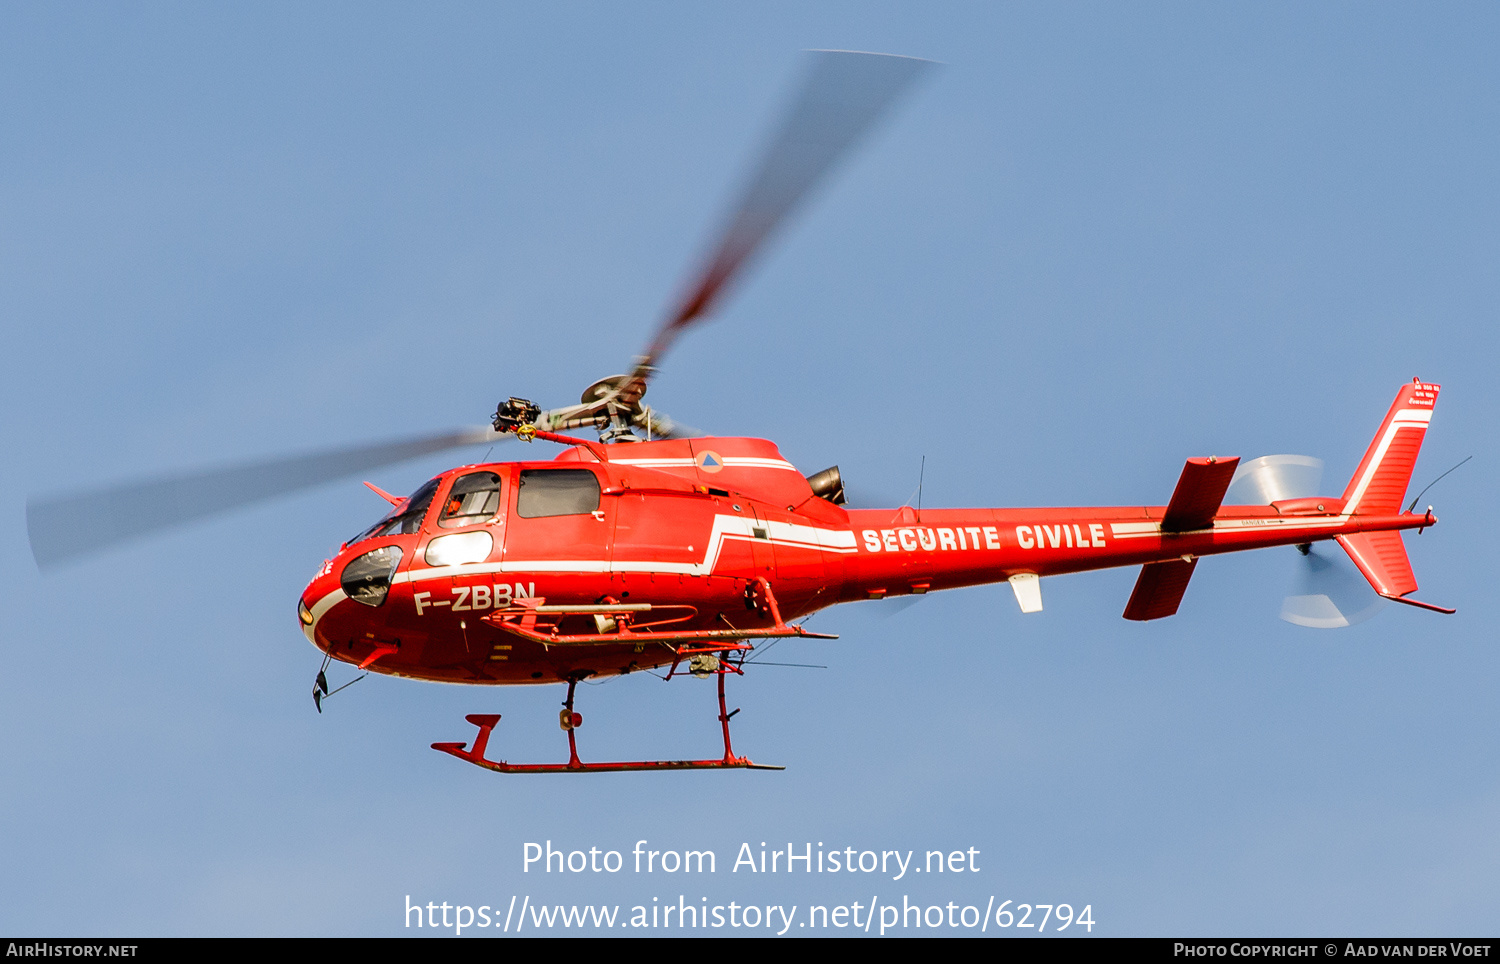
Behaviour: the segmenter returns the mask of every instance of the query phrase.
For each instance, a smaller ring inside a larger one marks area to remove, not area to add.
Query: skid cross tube
[[[594,605],[547,605],[544,598],[530,598],[517,601],[511,608],[496,611],[482,617],[482,621],[504,632],[544,646],[589,645],[627,643],[639,645],[652,642],[676,646],[698,644],[710,647],[736,644],[749,639],[800,637],[816,639],[837,639],[836,635],[808,632],[802,626],[785,624],[770,584],[763,576],[746,585],[745,597],[749,607],[771,618],[772,627],[737,629],[657,629],[692,619],[697,613],[697,607],[681,604],[666,605],[602,603]],[[615,631],[579,634],[558,633],[559,619],[565,615],[588,615],[607,616],[615,621]],[[688,610],[686,615],[668,617],[644,623],[635,623],[635,617],[659,610]]]
[[[480,767],[502,773],[569,773],[709,769],[741,769],[784,770],[782,766],[756,764],[747,758],[735,756],[732,747],[729,722],[734,714],[728,711],[725,690],[725,677],[728,672],[742,673],[741,669],[728,663],[729,650],[720,651],[719,666],[713,671],[718,678],[717,695],[724,750],[722,759],[641,761],[593,763],[582,762],[578,756],[575,731],[582,723],[582,716],[574,712],[575,685],[581,677],[570,677],[568,692],[559,721],[568,736],[570,759],[566,764],[514,764],[486,759],[485,755],[492,732],[501,718],[500,714],[470,714],[465,719],[480,728],[471,749],[463,742],[433,743],[432,748],[449,754]]]

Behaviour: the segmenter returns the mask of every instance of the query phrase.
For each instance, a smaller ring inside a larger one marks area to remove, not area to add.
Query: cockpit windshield
[[[392,509],[387,516],[349,541],[347,545],[353,545],[371,538],[399,534],[412,534],[417,532],[440,484],[441,479],[432,479],[421,487],[406,500]]]

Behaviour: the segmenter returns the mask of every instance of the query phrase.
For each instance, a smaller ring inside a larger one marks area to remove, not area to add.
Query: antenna
[[[1422,490],[1418,494],[1407,508],[1408,513],[1412,512],[1423,495],[1440,480],[1474,457],[1470,455],[1440,475],[1430,483]]]
[[[923,455],[919,472],[919,484],[917,492],[917,504],[916,509],[917,521],[920,522],[920,515],[922,496],[922,487],[925,475],[925,455]]]

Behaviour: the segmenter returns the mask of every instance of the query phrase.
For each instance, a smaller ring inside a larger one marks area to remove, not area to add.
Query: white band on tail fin
[[[1403,386],[1344,493],[1346,514],[1398,514],[1440,389],[1438,385],[1416,381]]]

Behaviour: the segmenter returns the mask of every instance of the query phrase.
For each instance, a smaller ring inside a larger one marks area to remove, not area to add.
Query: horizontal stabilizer
[[[1175,615],[1197,562],[1196,558],[1189,562],[1179,559],[1143,565],[1132,595],[1123,614],[1125,619],[1144,621]]]
[[[1161,524],[1162,531],[1170,533],[1192,531],[1209,527],[1222,502],[1239,462],[1238,458],[1219,459],[1211,457],[1187,460]]]

